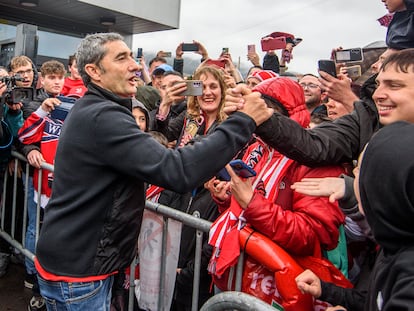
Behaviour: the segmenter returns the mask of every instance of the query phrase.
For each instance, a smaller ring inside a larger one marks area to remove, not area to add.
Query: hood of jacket
[[[397,122],[386,126],[376,133],[368,144],[361,162],[359,182],[361,201],[367,220],[378,243],[385,251],[394,252],[403,247],[414,246],[414,134],[414,125],[406,122]]]
[[[254,86],[253,91],[256,91],[281,103],[288,113],[290,118],[294,120],[298,123],[303,127],[307,128],[309,124],[310,120],[310,115],[306,107],[304,93],[302,87],[296,82],[288,78],[280,77],[268,79],[260,83],[255,87]]]

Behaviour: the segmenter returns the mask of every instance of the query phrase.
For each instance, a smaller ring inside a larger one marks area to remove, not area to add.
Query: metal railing
[[[147,201],[145,208],[163,216],[162,249],[162,258],[160,270],[160,290],[158,300],[159,311],[165,309],[163,297],[164,293],[165,276],[166,266],[166,248],[168,228],[168,219],[173,219],[193,228],[196,230],[196,240],[194,270],[192,305],[191,311],[196,311],[198,307],[202,246],[204,234],[208,233],[212,222],[201,219],[197,211],[193,216],[164,205]],[[23,219],[21,228],[17,228],[16,224],[17,214],[17,185],[18,175],[14,174],[12,179],[13,185],[13,190],[11,194],[6,191],[8,182],[11,182],[7,172],[5,172],[2,199],[0,229],[0,236],[6,240],[11,246],[15,248],[32,261],[34,260],[34,254],[25,247],[25,240],[27,221],[28,191],[28,187],[24,187],[24,205],[22,215],[20,215]],[[203,306],[201,310],[224,310],[229,307],[233,310],[267,310],[262,308],[268,305],[252,296],[238,292],[224,292],[214,296]],[[25,157],[16,152],[12,152],[12,156],[16,159],[14,166],[15,172],[18,170],[20,164],[24,163],[24,184],[28,186],[29,180],[29,172],[30,166],[27,162]],[[130,276],[129,303],[128,308],[129,311],[133,310],[135,296],[135,287],[134,283],[135,269],[136,263],[140,259],[136,258],[131,265]],[[54,171],[53,165],[43,163],[39,172],[39,184],[37,188],[38,193],[41,193],[41,183],[43,170]],[[40,215],[41,209],[40,202],[37,205],[35,238],[36,242],[40,229]],[[6,210],[11,211],[11,226],[9,231],[5,229]],[[242,270],[239,267],[236,277],[236,290],[240,290]],[[6,206],[7,195],[11,195],[11,206]],[[21,242],[16,239],[17,230],[21,230]],[[240,256],[239,263],[243,260],[243,256]],[[253,307],[260,306],[260,308]]]

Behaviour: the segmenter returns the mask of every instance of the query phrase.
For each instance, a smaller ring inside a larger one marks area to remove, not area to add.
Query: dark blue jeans
[[[48,311],[80,311],[84,310],[105,311],[110,311],[111,292],[113,281],[113,275],[104,280],[88,282],[63,282],[47,281],[38,276],[41,295],[45,298]]]

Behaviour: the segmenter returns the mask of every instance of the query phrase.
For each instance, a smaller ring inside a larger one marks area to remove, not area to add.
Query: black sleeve
[[[279,73],[280,72],[280,68],[278,56],[276,54],[272,55],[270,55],[267,53],[266,53],[263,60],[263,66],[262,66],[264,70],[271,70],[275,72],[275,73]]]
[[[272,147],[288,157],[304,165],[312,167],[322,165],[330,165],[338,163],[349,162],[357,158],[360,153],[373,134],[379,127],[378,114],[374,104],[357,101],[353,112],[338,119],[332,122],[326,122],[310,130],[304,129],[297,123],[289,118],[275,112],[272,117],[261,125],[256,130],[256,134]]]
[[[318,299],[328,302],[334,306],[340,305],[351,311],[364,311],[364,307],[367,294],[367,291],[361,291],[351,288],[345,288],[337,286],[331,283],[328,283],[321,281],[322,295]]]
[[[181,114],[174,118],[170,118],[170,114],[165,121],[160,120],[156,118],[155,118],[154,122],[154,126],[153,130],[157,131],[161,133],[167,137],[168,141],[172,141],[177,140],[180,136],[182,130],[186,112],[187,111],[183,111]]]
[[[183,74],[184,60],[185,59],[178,59],[174,58],[173,67],[174,70],[182,74]]]

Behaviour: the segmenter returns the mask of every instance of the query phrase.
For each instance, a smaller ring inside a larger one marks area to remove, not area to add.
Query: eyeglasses
[[[320,86],[316,84],[312,83],[307,84],[303,83],[300,83],[300,84],[303,89],[310,88],[308,89],[313,89],[320,88]]]
[[[26,75],[28,75],[32,73],[34,71],[31,69],[27,69],[29,70],[21,71],[16,72],[16,74],[21,76]]]

